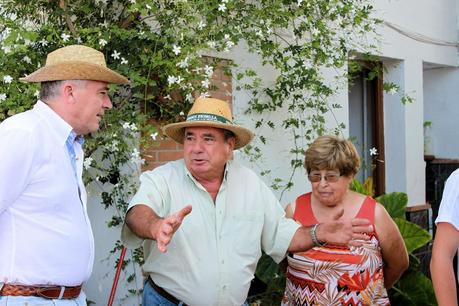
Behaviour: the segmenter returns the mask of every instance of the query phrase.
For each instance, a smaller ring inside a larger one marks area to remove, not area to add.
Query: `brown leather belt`
[[[23,285],[3,284],[3,288],[0,283],[0,296],[36,296],[45,298],[50,299],[72,299],[77,298],[80,294],[82,287],[81,285],[72,287],[60,286],[29,286]]]
[[[164,289],[161,287],[155,284],[151,277],[148,277],[148,282],[157,293],[166,299],[170,302],[176,305],[179,305],[181,301],[173,296]],[[183,303],[180,305],[187,306],[189,305]]]

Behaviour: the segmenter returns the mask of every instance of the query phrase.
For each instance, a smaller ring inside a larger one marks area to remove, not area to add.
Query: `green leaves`
[[[394,220],[397,225],[404,240],[408,253],[411,253],[416,250],[430,242],[432,238],[430,234],[425,230],[416,224],[415,224],[404,219],[398,218],[394,218]]]
[[[393,218],[398,218],[405,219],[405,211],[408,201],[407,194],[402,192],[393,192],[391,193],[382,195],[376,198],[379,203],[383,204],[389,214]]]

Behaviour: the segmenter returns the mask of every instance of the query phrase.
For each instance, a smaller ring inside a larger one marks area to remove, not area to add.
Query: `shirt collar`
[[[225,166],[223,179],[222,184],[226,183],[228,175],[228,172],[231,167],[232,163],[232,160],[228,160]],[[190,172],[188,168],[186,166],[185,162],[183,162],[183,166],[185,170],[186,175],[191,179],[192,179],[193,182],[197,183],[197,181]]]
[[[47,104],[40,100],[38,100],[34,107],[34,111],[38,113],[41,117],[45,119],[47,123],[51,126],[53,132],[54,132],[60,143],[65,144],[70,134],[73,133],[73,137],[78,143],[83,144],[83,136],[77,136],[72,127],[63,119],[47,105]]]

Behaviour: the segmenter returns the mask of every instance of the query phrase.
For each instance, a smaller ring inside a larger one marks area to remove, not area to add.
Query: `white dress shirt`
[[[83,159],[83,152],[80,144],[74,143],[77,160],[77,182],[66,145],[66,140],[72,129],[67,123],[44,103],[39,100],[33,109],[6,119],[0,125],[0,282],[30,285],[59,285],[70,286],[79,285],[88,279],[91,273],[94,257],[94,240],[86,208],[86,192],[82,181]],[[81,194],[81,200],[78,191],[79,186]]]

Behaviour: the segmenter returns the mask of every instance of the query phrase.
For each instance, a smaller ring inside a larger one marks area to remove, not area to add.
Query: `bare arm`
[[[362,219],[340,220],[344,211],[341,212],[341,213],[334,217],[334,221],[330,222],[320,223],[316,232],[318,239],[327,243],[334,244],[345,244],[357,246],[362,244],[362,240],[368,240],[369,238],[365,233],[370,233],[373,229],[368,219]],[[313,243],[309,232],[310,227],[301,226],[295,233],[289,246],[288,251],[293,252],[300,252],[313,248]]]
[[[142,204],[132,207],[128,212],[125,220],[126,224],[133,233],[142,238],[156,240],[158,248],[161,252],[167,252],[167,246],[171,240],[174,234],[181,224],[184,218],[190,213],[192,209],[191,205],[186,206],[177,212],[165,218],[161,218],[148,206]]]
[[[453,258],[456,253],[459,246],[459,232],[452,224],[444,222],[438,223],[432,253],[432,257],[430,265],[430,269],[435,293],[437,300],[439,306],[457,306],[456,286],[456,282],[453,269]]]
[[[375,210],[375,223],[376,231],[379,237],[382,256],[384,262],[384,266],[383,270],[384,274],[384,284],[386,288],[391,288],[397,281],[405,270],[408,268],[409,262],[408,254],[403,239],[397,226],[385,209],[381,204],[377,203]]]

